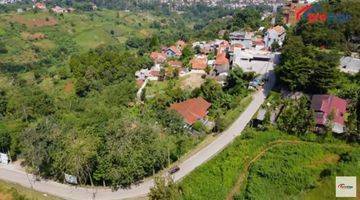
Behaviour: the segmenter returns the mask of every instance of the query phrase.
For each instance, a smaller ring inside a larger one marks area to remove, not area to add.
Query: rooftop
[[[211,105],[211,104],[201,97],[190,99],[179,103],[175,103],[170,105],[170,109],[173,110],[177,111],[184,119],[186,123],[190,125],[194,124],[197,120],[204,118],[207,114],[207,111]]]

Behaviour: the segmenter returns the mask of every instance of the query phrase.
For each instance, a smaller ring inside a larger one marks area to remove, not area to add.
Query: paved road
[[[106,188],[98,188],[94,189],[81,187],[70,186],[65,184],[61,184],[53,181],[47,181],[43,180],[39,181],[35,181],[35,178],[31,175],[26,174],[22,169],[14,165],[0,166],[0,179],[1,179],[16,183],[35,190],[46,193],[66,199],[73,200],[86,200],[90,199],[103,200],[114,200],[132,198],[143,196],[146,196],[150,189],[154,184],[152,179],[147,180],[140,184],[141,185],[131,187],[131,189],[120,189],[116,191],[112,191]],[[272,86],[274,81],[274,75],[270,74],[270,79],[269,84],[266,85],[265,90],[256,92],[253,96],[253,100],[245,110],[233,124],[225,131],[218,136],[218,138],[195,154],[190,157],[179,164],[180,169],[173,177],[175,181],[181,180],[183,178],[191,172],[197,167],[213,157],[233,141],[236,136],[239,136],[244,129],[247,123],[248,123],[264,101],[268,92]]]

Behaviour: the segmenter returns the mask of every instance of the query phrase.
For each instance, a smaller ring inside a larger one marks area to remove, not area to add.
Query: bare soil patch
[[[192,90],[201,86],[204,82],[205,81],[202,77],[203,74],[191,74],[184,76],[181,81],[181,88],[184,89],[188,89]]]
[[[14,16],[12,20],[18,23],[25,25],[30,28],[38,27],[49,26],[53,26],[57,25],[57,20],[55,18],[51,17],[40,18],[34,19],[25,19],[24,17],[20,16]]]
[[[74,85],[72,81],[68,81],[65,85],[64,90],[64,92],[69,94],[70,93],[73,91]]]

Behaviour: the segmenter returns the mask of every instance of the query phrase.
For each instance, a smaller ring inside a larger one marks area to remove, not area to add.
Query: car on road
[[[173,174],[179,171],[180,169],[180,167],[179,166],[175,166],[173,167],[169,170],[169,174]]]

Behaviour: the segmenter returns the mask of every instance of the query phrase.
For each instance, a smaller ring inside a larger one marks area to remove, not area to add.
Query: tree
[[[280,46],[278,42],[276,41],[274,41],[271,45],[271,50],[274,52],[279,50],[280,48]]]
[[[176,186],[176,185],[170,176],[166,177],[156,177],[155,180],[155,185],[154,187],[150,189],[149,198],[151,200],[175,200],[179,198],[180,194]]]
[[[248,8],[244,9],[235,13],[233,25],[242,28],[249,27],[254,30],[255,29],[259,28],[259,27],[261,23],[261,15],[259,11],[253,8]]]
[[[236,67],[235,69],[231,70],[228,77],[227,78],[227,84],[225,88],[227,92],[228,91],[231,94],[239,95],[240,94],[246,93],[247,81],[244,79],[246,75],[240,67]]]
[[[312,93],[324,93],[334,85],[335,80],[334,78],[336,73],[339,60],[339,55],[333,51],[329,52],[325,52],[317,50],[313,46],[305,47],[300,38],[290,36],[291,39],[287,40],[283,50],[282,60],[280,65],[275,70],[282,84],[292,91],[300,90]]]
[[[8,102],[5,91],[4,91],[0,89],[0,118],[6,114],[6,111]]]
[[[285,102],[285,107],[281,114],[280,115],[278,121],[278,125],[279,129],[288,133],[291,134],[303,135],[307,133],[311,130],[312,130],[315,124],[315,121],[313,111],[309,109],[309,100],[304,96],[297,100],[289,100]]]
[[[8,51],[4,43],[2,42],[0,42],[0,54],[6,54]]]

